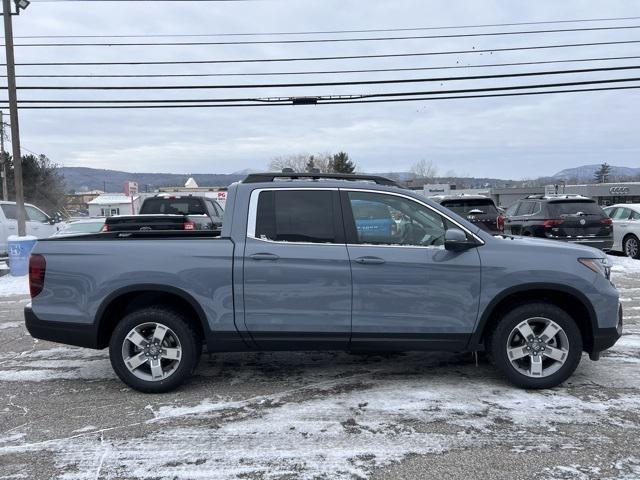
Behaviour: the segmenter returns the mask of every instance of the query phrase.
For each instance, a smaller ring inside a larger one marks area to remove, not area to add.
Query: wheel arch
[[[561,308],[576,321],[582,336],[584,350],[590,352],[593,348],[595,329],[597,325],[597,316],[591,301],[581,292],[574,288],[565,285],[544,283],[529,283],[505,289],[496,296],[483,311],[474,334],[472,335],[469,345],[469,349],[478,350],[484,347],[487,335],[495,324],[508,309],[526,302],[545,301],[556,305]]]
[[[204,333],[208,330],[206,314],[198,302],[188,293],[178,288],[165,285],[149,284],[138,284],[124,287],[113,292],[104,299],[97,311],[96,316],[97,348],[105,348],[109,343],[111,335],[117,323],[128,313],[146,306],[161,305],[174,308],[181,313],[185,313],[187,319],[201,336],[203,342],[206,338]]]

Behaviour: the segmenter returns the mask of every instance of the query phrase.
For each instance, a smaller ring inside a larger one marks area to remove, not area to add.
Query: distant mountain
[[[98,189],[109,192],[122,192],[125,180],[138,182],[140,191],[152,191],[157,188],[171,186],[182,186],[192,176],[200,187],[213,187],[226,186],[245,177],[246,173],[226,174],[197,174],[193,173],[183,174],[155,173],[137,173],[81,167],[63,167],[59,170],[66,183],[67,191],[82,191]]]
[[[592,165],[585,165],[563,170],[553,175],[553,178],[560,179],[568,179],[591,180],[593,179],[595,174],[599,169],[601,165],[599,164],[594,164]],[[640,176],[640,168],[612,166],[610,176],[614,178],[619,177],[627,177]]]

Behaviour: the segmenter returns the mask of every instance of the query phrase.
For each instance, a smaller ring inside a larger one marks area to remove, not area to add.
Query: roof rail
[[[381,176],[371,175],[350,174],[328,173],[310,173],[288,172],[270,172],[266,173],[259,173],[249,174],[241,183],[255,183],[272,182],[278,178],[282,178],[294,180],[301,179],[309,179],[313,180],[324,179],[331,179],[353,181],[369,181],[381,185],[392,186],[402,188],[400,184],[390,179]]]

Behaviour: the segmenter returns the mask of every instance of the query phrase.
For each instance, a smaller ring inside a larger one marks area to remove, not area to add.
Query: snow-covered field
[[[32,341],[20,321],[20,310],[27,299],[19,296],[0,298],[0,478],[86,479],[105,478],[219,479],[350,478],[640,479],[640,261],[612,256],[614,280],[620,289],[626,314],[625,336],[597,363],[585,357],[575,375],[562,387],[545,391],[521,391],[505,383],[485,361],[477,367],[469,354],[414,353],[401,355],[363,357],[339,353],[268,353],[215,355],[210,362],[205,356],[194,380],[176,393],[154,396],[138,394],[125,388],[113,375],[106,353]]]

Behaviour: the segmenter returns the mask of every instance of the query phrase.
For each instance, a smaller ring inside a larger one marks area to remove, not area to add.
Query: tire
[[[640,259],[640,242],[635,235],[629,235],[624,239],[623,246],[623,253],[628,257],[635,259]]]
[[[487,350],[495,366],[510,382],[519,387],[527,389],[542,389],[555,387],[570,377],[577,367],[581,359],[583,346],[581,333],[574,319],[563,310],[554,304],[542,302],[536,302],[519,306],[506,313],[496,324],[489,336]],[[523,334],[528,334],[528,342]],[[526,330],[527,325],[531,331]]]
[[[118,377],[131,388],[144,393],[161,393],[170,391],[178,387],[190,377],[197,366],[202,350],[202,342],[198,335],[182,314],[168,308],[159,306],[144,308],[127,314],[117,325],[112,334],[109,347],[111,364]],[[162,338],[161,342],[149,342],[157,337]]]

